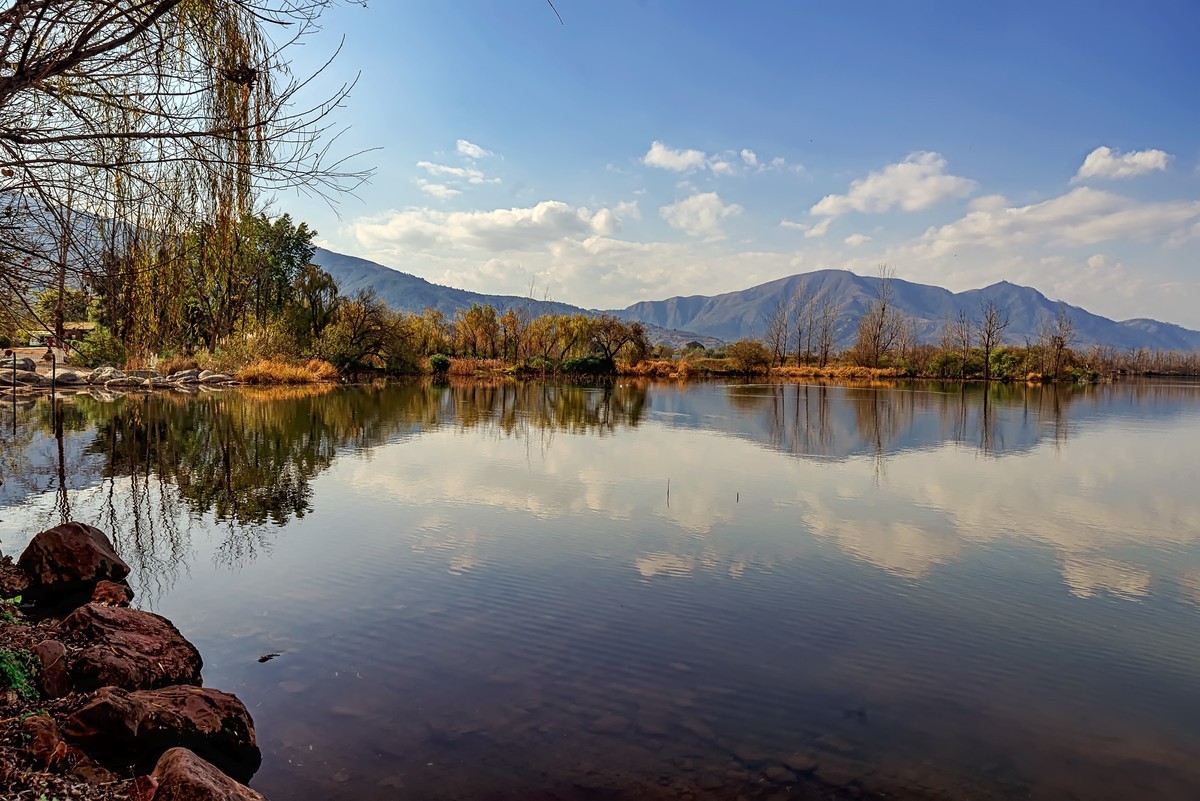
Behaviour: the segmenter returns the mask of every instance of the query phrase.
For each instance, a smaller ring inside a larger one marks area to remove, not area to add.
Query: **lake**
[[[1044,799],[1196,799],[1200,787],[1200,382],[1160,380],[1082,387],[912,385],[620,384],[606,388],[535,384],[399,384],[116,397],[98,393],[0,403],[0,549],[15,556],[37,531],[73,518],[108,531],[133,569],[134,604],[168,616],[203,653],[205,684],[239,694],[253,713],[265,762],[251,784],[272,799],[794,798],[886,793],[903,798]]]

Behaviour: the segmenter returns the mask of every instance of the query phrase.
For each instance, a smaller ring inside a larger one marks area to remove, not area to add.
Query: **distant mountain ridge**
[[[783,278],[738,291],[711,296],[697,295],[638,302],[612,313],[626,320],[646,323],[654,341],[677,345],[695,338],[707,344],[763,335],[768,317],[782,300],[800,296],[831,297],[841,305],[842,321],[839,327],[838,348],[849,345],[859,320],[877,294],[880,279],[840,270],[822,270]],[[976,315],[982,302],[993,301],[1008,314],[1010,324],[1004,336],[1005,342],[1018,343],[1035,340],[1041,326],[1055,318],[1061,305],[1066,305],[1074,323],[1077,346],[1106,345],[1121,349],[1148,348],[1159,350],[1200,351],[1200,332],[1165,322],[1141,318],[1117,322],[1080,308],[1050,300],[1038,290],[1003,281],[983,288],[954,293],[940,287],[893,279],[895,306],[915,321],[920,342],[935,342],[945,319],[963,309]],[[512,296],[485,294],[439,285],[367,260],[319,248],[313,260],[333,275],[347,294],[369,286],[394,308],[417,313],[429,306],[449,315],[474,303],[490,304],[500,310],[521,306],[535,313],[600,313],[563,303]]]

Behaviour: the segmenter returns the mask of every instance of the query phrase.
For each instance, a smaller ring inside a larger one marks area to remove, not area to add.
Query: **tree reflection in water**
[[[312,511],[313,479],[331,465],[340,452],[363,451],[444,425],[491,431],[502,437],[522,436],[548,447],[555,432],[610,434],[622,426],[636,426],[646,407],[646,386],[627,385],[592,388],[558,385],[472,382],[446,385],[410,383],[367,386],[246,389],[236,391],[115,396],[98,392],[24,400],[9,411],[0,466],[5,506],[24,502],[27,534],[75,518],[109,531],[135,571],[139,587],[152,598],[171,585],[189,559],[196,527],[220,536],[215,558],[223,566],[234,568],[271,549],[275,529]],[[50,505],[32,503],[34,498],[53,494]]]

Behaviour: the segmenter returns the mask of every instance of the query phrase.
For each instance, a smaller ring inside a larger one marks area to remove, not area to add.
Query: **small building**
[[[29,335],[29,347],[42,347],[67,346],[84,338],[96,328],[97,324],[93,322],[66,322],[63,326],[64,332],[63,343],[55,343],[55,333],[47,330],[31,331]]]

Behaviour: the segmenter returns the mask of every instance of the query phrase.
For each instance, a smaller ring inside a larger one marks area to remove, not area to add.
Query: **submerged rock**
[[[240,781],[248,781],[261,764],[261,754],[257,746],[252,719],[245,706],[236,696],[213,689],[188,686],[173,686],[149,691],[130,692],[114,687],[101,688],[95,698],[71,716],[64,727],[65,735],[104,762],[114,765],[133,765],[146,770],[166,750],[178,747],[190,749]]]
[[[131,690],[142,690],[180,684],[200,684],[202,660],[195,646],[185,639],[171,622],[158,615],[125,607],[111,607],[90,603],[74,611],[59,624],[59,630],[83,641],[86,645],[71,657],[68,667],[75,691],[85,692],[107,686],[113,686]]]
[[[153,796],[154,801],[267,801],[262,795],[225,775],[216,767],[185,748],[172,748],[162,755],[155,766],[151,779],[157,786]]]
[[[44,531],[35,536],[18,559],[19,566],[30,578],[30,595],[42,597],[60,597],[80,593],[89,593],[95,584],[101,580],[120,581],[130,572],[130,568],[116,553],[109,539],[99,529],[77,522],[70,522]]]

